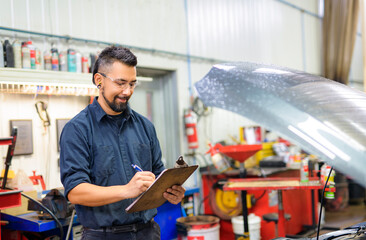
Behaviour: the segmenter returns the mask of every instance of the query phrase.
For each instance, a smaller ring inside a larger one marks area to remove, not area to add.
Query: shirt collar
[[[98,122],[100,122],[103,117],[107,115],[105,111],[102,108],[97,100],[98,100],[98,97],[95,97],[94,101],[93,99],[92,107],[95,108],[95,112],[96,116]],[[132,110],[129,105],[128,103],[127,106],[127,107],[123,114],[125,115],[126,120],[129,120],[132,115],[132,117],[131,119],[135,120],[135,116]]]

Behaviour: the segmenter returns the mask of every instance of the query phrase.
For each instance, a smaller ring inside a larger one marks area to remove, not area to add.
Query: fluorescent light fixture
[[[153,80],[153,78],[149,77],[147,77],[137,76],[137,81],[146,82],[152,82]]]

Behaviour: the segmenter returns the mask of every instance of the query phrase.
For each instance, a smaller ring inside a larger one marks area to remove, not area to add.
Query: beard
[[[106,98],[104,93],[104,89],[102,89],[102,95],[109,107],[115,112],[123,112],[127,107],[128,102],[129,98],[130,97],[123,97],[115,96],[113,100],[113,102],[111,102]],[[119,98],[121,99],[125,99],[127,101],[124,103],[115,101]]]

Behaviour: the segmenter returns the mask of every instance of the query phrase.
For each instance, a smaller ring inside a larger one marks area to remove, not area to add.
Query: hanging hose
[[[212,187],[212,188],[209,193],[209,199],[210,205],[214,214],[224,220],[230,220],[233,216],[237,216],[241,214],[242,212],[242,205],[240,204],[235,204],[241,202],[241,196],[240,192],[236,191],[223,191],[223,187],[222,189],[223,184],[220,182],[222,182],[226,181],[223,179],[219,179]]]
[[[35,107],[38,114],[42,122],[44,127],[46,128],[51,125],[49,116],[47,110],[47,104],[42,101],[38,101],[35,103]]]

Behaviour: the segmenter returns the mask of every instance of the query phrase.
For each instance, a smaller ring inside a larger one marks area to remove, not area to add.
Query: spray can
[[[0,67],[4,67],[5,66],[4,61],[4,57],[3,46],[0,40]]]
[[[13,48],[9,40],[5,40],[4,43],[3,47],[4,51],[4,66],[7,67],[14,67],[14,57]]]
[[[30,51],[30,50],[27,46],[27,42],[24,42],[23,41],[21,50],[22,54],[22,68],[25,69],[31,69]]]
[[[82,56],[82,72],[85,73],[89,73],[89,59],[87,55],[83,55],[85,56]]]
[[[76,71],[77,73],[81,73],[82,71],[82,57],[80,52],[76,52]]]
[[[309,180],[309,161],[308,157],[306,157],[301,160],[300,173],[300,181],[303,182],[308,182]]]
[[[61,51],[59,54],[59,70],[62,71],[67,71],[67,53],[65,51]]]
[[[51,57],[52,71],[59,71],[59,56],[57,48],[52,48],[51,51]]]
[[[22,58],[21,43],[17,40],[16,39],[13,43],[14,62],[15,69],[16,68],[22,68]]]
[[[44,52],[44,69],[47,70],[52,70],[52,56],[51,51],[47,50],[45,51]],[[58,64],[57,65],[58,67]]]
[[[27,44],[27,48],[29,49],[30,55],[30,63],[31,69],[36,69],[36,50],[33,44],[32,45],[32,41],[28,41]]]
[[[335,197],[335,180],[334,182],[335,172],[333,168],[331,175],[330,173],[329,179],[327,183],[327,185],[325,189],[325,198],[330,199],[334,199]],[[322,184],[325,184],[329,174],[331,168],[329,165],[325,164],[321,167],[321,180]]]
[[[77,68],[76,63],[76,54],[75,50],[71,49],[68,49],[67,54],[68,71],[71,72],[76,72]]]
[[[211,155],[211,159],[216,169],[221,173],[227,171],[230,167],[230,165],[224,156],[217,150],[216,150],[214,146],[213,146],[209,143],[210,150],[209,150],[205,153],[210,153]]]
[[[38,70],[42,70],[42,62],[43,64],[42,57],[43,59],[40,49],[36,48],[35,50],[36,54],[36,69]]]

